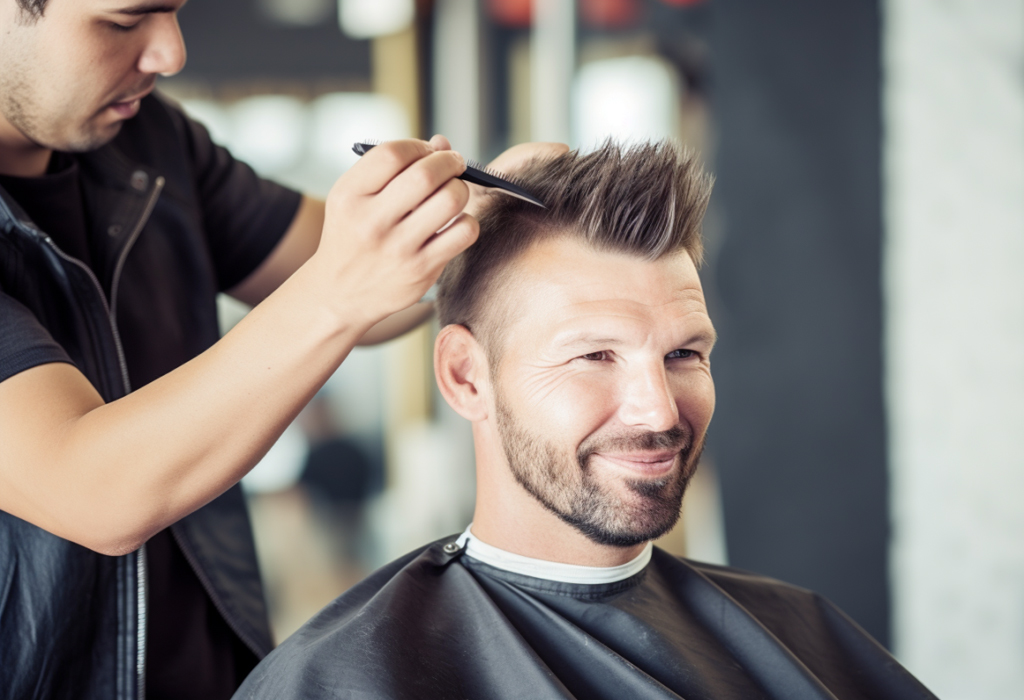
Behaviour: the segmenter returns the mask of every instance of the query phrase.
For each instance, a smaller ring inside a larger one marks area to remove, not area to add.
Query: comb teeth
[[[522,182],[517,178],[494,170],[481,164],[477,161],[469,160],[466,165],[494,177],[499,178],[506,181],[521,187],[523,186]]]

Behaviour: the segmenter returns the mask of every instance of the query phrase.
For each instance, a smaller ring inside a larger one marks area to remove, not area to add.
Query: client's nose
[[[618,414],[619,419],[626,425],[645,429],[655,432],[665,431],[677,426],[679,422],[679,413],[677,404],[669,383],[667,374],[663,363],[653,364],[649,366],[639,367],[631,374],[622,391],[622,398]]]

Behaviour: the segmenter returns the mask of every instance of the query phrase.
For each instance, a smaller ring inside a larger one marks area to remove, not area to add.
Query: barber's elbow
[[[103,523],[91,523],[70,534],[67,538],[72,541],[97,553],[108,556],[120,556],[136,551],[151,537],[159,530],[149,523],[133,522],[122,519],[114,519]]]
[[[136,551],[144,544],[146,540],[134,538],[128,538],[119,540],[99,540],[87,542],[79,542],[84,546],[99,554],[113,557],[120,556]]]

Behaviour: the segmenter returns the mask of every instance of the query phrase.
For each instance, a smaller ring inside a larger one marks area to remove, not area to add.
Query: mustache
[[[648,431],[604,437],[592,437],[583,442],[577,452],[577,458],[581,465],[586,465],[590,456],[597,452],[659,451],[668,450],[681,453],[689,453],[693,446],[693,435],[691,430],[683,426],[679,425],[665,431],[657,432]]]

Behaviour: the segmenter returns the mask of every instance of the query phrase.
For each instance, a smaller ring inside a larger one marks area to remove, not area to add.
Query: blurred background
[[[585,150],[605,139],[674,138],[698,151],[718,179],[705,229],[709,256],[701,275],[721,339],[713,360],[719,400],[705,461],[684,503],[682,523],[660,544],[675,553],[765,573],[817,590],[836,602],[943,698],[978,700],[1024,698],[1024,231],[1024,0],[860,0],[853,2],[697,0],[191,0],[179,14],[190,57],[184,71],[161,85],[221,142],[263,175],[321,197],[355,160],[351,143],[444,133],[465,156],[485,162],[512,144],[532,140],[563,141]],[[474,477],[470,428],[437,396],[430,367],[434,327],[426,327],[381,347],[357,349],[246,480],[275,634],[280,641],[328,602],[378,566],[428,541],[462,530],[473,515]],[[225,332],[248,311],[226,296],[219,306]]]

